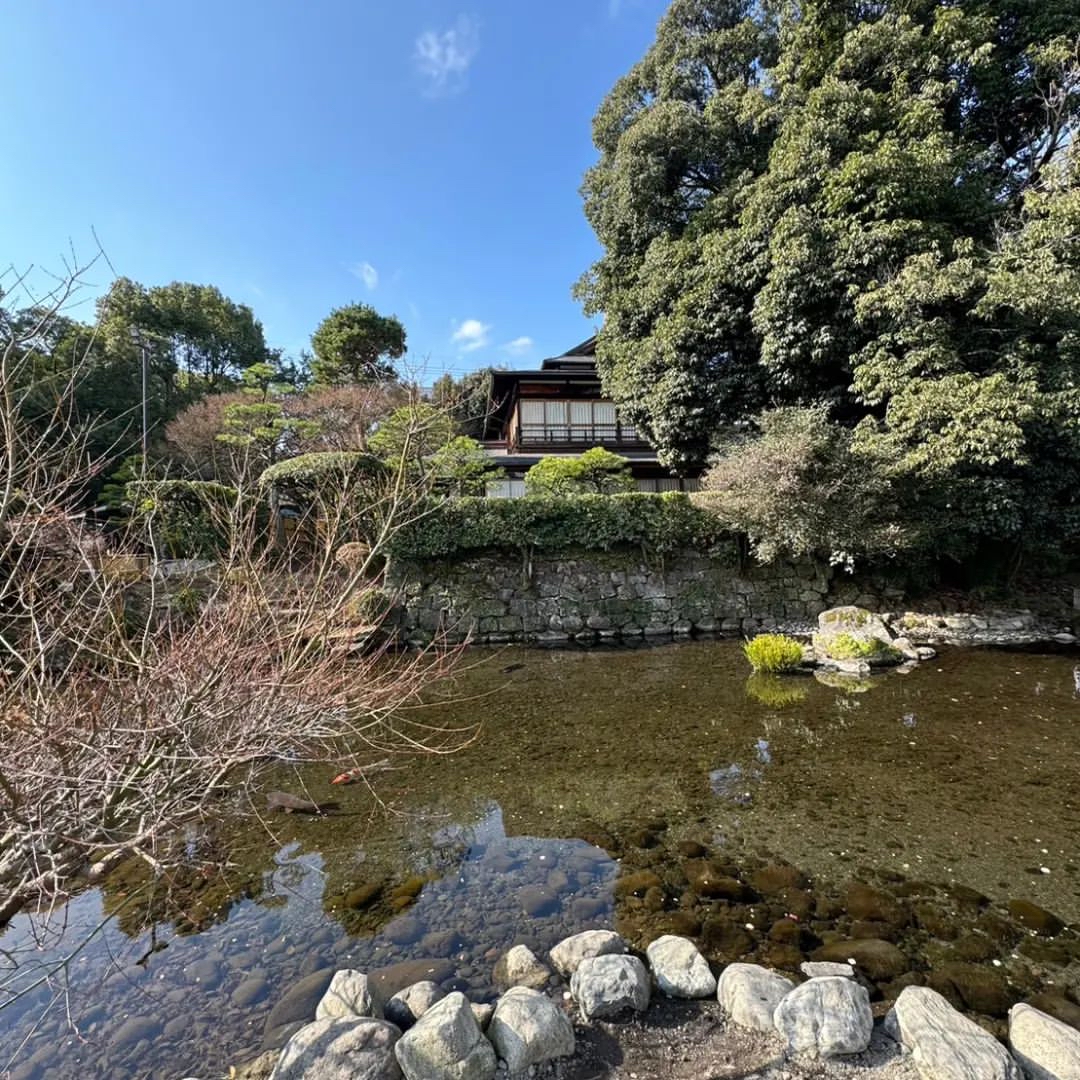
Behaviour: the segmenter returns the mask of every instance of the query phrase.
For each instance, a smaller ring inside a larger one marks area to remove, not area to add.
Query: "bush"
[[[744,644],[744,652],[754,669],[759,672],[775,673],[795,670],[800,667],[803,661],[803,649],[801,644],[793,638],[778,634],[761,634]]]
[[[897,513],[885,463],[868,454],[855,452],[851,432],[830,421],[826,407],[776,409],[758,417],[759,434],[728,443],[705,477],[699,502],[713,511],[728,528],[745,533],[758,560],[767,563],[781,556],[802,557],[820,555],[850,567],[856,558],[891,554],[909,545],[913,539],[895,524]]]
[[[230,523],[235,517],[239,495],[235,488],[209,481],[161,480],[128,482],[125,495],[132,508],[134,517],[147,531],[147,539],[166,555],[179,558],[212,558],[227,550],[230,544]]]
[[[305,504],[347,489],[360,481],[368,479],[375,481],[385,474],[385,466],[373,455],[357,451],[331,451],[305,454],[279,462],[265,469],[258,480],[262,488],[275,487]]]
[[[709,513],[693,505],[684,493],[673,492],[660,494],[632,493],[612,496],[592,495],[514,499],[461,498],[435,505],[399,531],[391,543],[391,554],[398,559],[415,560],[449,557],[482,550],[539,549],[549,551],[576,547],[603,551],[622,546],[635,546],[660,556],[687,547],[708,552],[731,538]]]
[[[892,646],[877,638],[861,639],[849,633],[841,633],[832,638],[827,645],[827,654],[830,658],[840,660],[857,659],[891,661],[902,659],[902,654]]]
[[[528,470],[525,477],[527,495],[567,495],[591,493],[608,495],[633,491],[635,486],[628,460],[601,447],[595,447],[577,456],[545,456]]]

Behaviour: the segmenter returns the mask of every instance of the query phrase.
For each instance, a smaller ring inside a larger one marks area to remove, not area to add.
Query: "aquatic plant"
[[[803,662],[803,649],[801,644],[793,638],[779,634],[760,634],[744,644],[744,653],[756,671],[776,673],[797,669]]]
[[[846,632],[837,635],[829,641],[826,648],[829,658],[843,660],[864,659],[870,661],[876,660],[892,662],[902,660],[902,654],[891,645],[877,638],[862,639]]]

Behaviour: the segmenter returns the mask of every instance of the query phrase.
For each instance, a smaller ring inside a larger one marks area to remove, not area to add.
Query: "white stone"
[[[587,1019],[617,1016],[627,1010],[644,1011],[649,1004],[650,988],[648,973],[640,960],[634,956],[606,954],[582,959],[571,979],[571,994],[578,1004],[583,1017]]]
[[[770,970],[755,964],[743,963],[731,963],[720,974],[717,991],[718,1002],[734,1023],[740,1026],[771,1033],[775,1030],[774,1023],[775,1010],[782,1000],[795,986],[790,980]]]
[[[1014,1056],[1029,1080],[1080,1080],[1080,1031],[1026,1004],[1017,1004],[1011,1009],[1009,1015],[1009,1042]]]
[[[550,969],[540,961],[526,945],[516,945],[500,958],[494,969],[493,981],[498,988],[504,990],[514,986],[523,986],[535,989],[545,986],[552,973]]]
[[[902,991],[885,1019],[884,1029],[909,1052],[921,1076],[927,1080],[1021,1080],[1020,1070],[1004,1048],[993,1036],[953,1008],[943,996],[926,987],[907,987]]]
[[[469,1003],[461,992],[453,992],[432,1006],[400,1039],[393,1049],[406,1080],[493,1080],[497,1066],[495,1052],[478,1025]]]
[[[437,1002],[447,995],[436,983],[429,980],[411,985],[392,996],[383,1009],[384,1017],[403,1031],[409,1028],[427,1011]]]
[[[399,1036],[398,1028],[388,1022],[369,1018],[346,1017],[326,1020],[317,1020],[302,1027],[288,1041],[271,1074],[271,1080],[400,1080],[401,1072],[394,1054],[394,1048]]]
[[[855,972],[853,967],[847,963],[824,961],[806,961],[800,964],[800,971],[809,978],[831,976],[855,978]]]
[[[551,949],[550,958],[557,971],[565,977],[572,976],[583,959],[597,956],[627,953],[627,944],[620,935],[611,930],[592,930],[577,934],[563,940]]]
[[[795,988],[782,999],[774,1013],[775,1028],[786,1040],[790,1051],[822,1058],[861,1053],[868,1048],[873,1030],[873,1019],[867,989],[848,977],[827,976],[811,979]]]
[[[505,1062],[510,1073],[522,1072],[531,1066],[556,1058],[572,1055],[576,1049],[572,1024],[566,1014],[549,998],[535,990],[525,987],[513,987],[498,1000],[486,1033],[498,1055]]]
[[[316,1020],[356,1017],[371,1017],[373,1013],[373,1002],[366,974],[349,968],[335,972],[328,988],[316,1007]]]
[[[717,983],[706,961],[691,940],[673,935],[664,935],[651,943],[647,949],[647,956],[659,989],[669,997],[690,999],[709,997],[716,991]]]

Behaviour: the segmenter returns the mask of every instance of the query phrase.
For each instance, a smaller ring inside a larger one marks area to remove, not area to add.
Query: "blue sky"
[[[590,120],[608,88],[646,51],[665,0],[479,0],[466,6],[433,0],[200,0],[183,4],[122,0],[35,0],[5,7],[5,58],[0,70],[0,266],[59,268],[64,251],[90,252],[95,229],[116,271],[149,285],[182,280],[213,284],[256,310],[270,342],[296,354],[331,307],[362,300],[402,319],[408,332],[411,363],[429,379],[443,370],[464,371],[489,363],[521,367],[575,344],[595,329],[569,294],[572,284],[599,253],[577,194],[583,172],[594,159]]]

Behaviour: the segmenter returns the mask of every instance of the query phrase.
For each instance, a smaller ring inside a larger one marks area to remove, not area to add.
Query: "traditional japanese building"
[[[562,355],[544,360],[539,370],[501,371],[493,372],[492,395],[483,444],[488,454],[503,467],[505,478],[489,483],[488,494],[497,497],[519,497],[525,494],[524,475],[544,456],[574,456],[598,445],[627,459],[640,491],[697,490],[697,478],[676,476],[660,464],[656,453],[636,428],[619,417],[613,402],[604,396],[596,367],[594,336]]]

